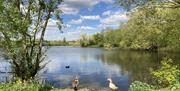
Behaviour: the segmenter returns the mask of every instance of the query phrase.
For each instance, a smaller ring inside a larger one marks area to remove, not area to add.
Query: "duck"
[[[118,89],[118,87],[113,83],[111,78],[106,79],[109,81],[109,88],[113,91],[117,91]]]
[[[78,90],[79,80],[77,76],[76,76],[74,80],[72,82],[72,86],[74,90],[75,91],[77,91]]]
[[[64,67],[67,68],[67,69],[71,67],[69,65]]]

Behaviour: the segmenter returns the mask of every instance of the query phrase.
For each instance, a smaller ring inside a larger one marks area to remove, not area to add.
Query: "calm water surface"
[[[166,57],[167,56],[172,58],[177,61],[180,57],[176,54],[172,54],[164,53],[164,54],[149,52],[125,51],[119,50],[107,50],[100,48],[91,48],[69,47],[52,47],[47,51],[48,58],[51,62],[47,65],[47,72],[42,76],[44,76],[52,83],[57,87],[63,88],[71,86],[71,82],[73,78],[77,75],[80,79],[80,86],[82,87],[95,88],[107,88],[108,86],[107,78],[110,77],[112,78],[114,83],[117,84],[121,91],[128,91],[129,86],[132,81],[135,80],[139,80],[147,82],[151,81],[149,74],[149,69],[150,67],[157,68],[160,62],[159,61],[162,57]],[[66,70],[65,66],[70,66],[70,68]],[[179,65],[180,63],[180,62],[176,61]]]
[[[151,78],[149,75],[149,68],[154,67],[152,68],[157,68],[159,64],[162,57],[170,57],[174,60],[176,64],[180,64],[179,60],[180,58],[179,54],[167,53],[163,53],[146,52],[134,51],[112,50],[107,50],[100,48],[92,48],[70,47],[63,47],[53,46],[55,47],[50,47],[47,52],[47,61],[50,61],[45,68],[46,70],[45,72],[41,73],[41,77],[48,78],[46,79],[56,87],[60,88],[64,88],[71,87],[71,81],[76,77],[74,76],[78,76],[80,80],[80,87],[94,88],[101,89],[105,89],[108,87],[108,83],[107,78],[110,77],[112,78],[114,83],[120,88],[120,91],[128,91],[129,86],[132,81],[136,80],[140,80],[146,82],[151,82]],[[70,68],[68,69],[64,67],[66,66],[70,66]]]

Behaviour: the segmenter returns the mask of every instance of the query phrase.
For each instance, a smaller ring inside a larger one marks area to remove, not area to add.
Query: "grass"
[[[21,81],[17,81],[15,82],[5,83],[1,83],[0,86],[0,91],[74,91],[74,90],[69,88],[63,89],[55,88],[49,85],[41,85],[37,83],[33,82],[26,82],[22,83]],[[180,89],[172,90],[171,90],[168,88],[164,88],[157,90],[152,90],[155,91],[180,91]],[[86,88],[82,88],[82,89],[77,90],[79,91],[90,91],[90,90]],[[141,91],[145,91],[143,90],[138,90]],[[105,90],[100,90],[103,91]],[[148,89],[147,91],[149,91]]]
[[[49,85],[43,85],[39,84],[36,82],[22,82],[19,80],[15,82],[3,83],[0,84],[0,91],[75,91],[72,89],[70,89],[66,88],[68,89],[63,89],[55,88]],[[79,89],[78,91],[89,91],[89,89],[85,88],[81,88],[83,89]]]
[[[18,81],[19,82],[5,83],[0,84],[0,91],[49,91],[50,89],[54,89],[53,88],[49,86],[45,86],[35,83],[30,83],[26,82],[22,83]]]
[[[51,89],[53,90],[49,90],[52,91],[75,91],[72,89]],[[84,89],[80,89],[77,91],[88,91],[90,90],[85,88]]]

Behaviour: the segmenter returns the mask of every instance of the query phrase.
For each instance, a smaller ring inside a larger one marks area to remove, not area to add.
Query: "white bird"
[[[109,81],[109,88],[113,91],[117,91],[118,87],[113,83],[111,78],[106,79]]]

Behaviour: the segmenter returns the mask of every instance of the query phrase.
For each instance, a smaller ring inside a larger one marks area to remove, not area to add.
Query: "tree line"
[[[129,18],[128,22],[121,24],[120,28],[116,29],[107,29],[99,33],[89,36],[83,35],[81,39],[80,40],[81,46],[89,46],[96,45],[99,47],[114,47],[127,48],[136,49],[155,50],[160,49],[175,50],[179,50],[180,48],[180,10],[177,6],[176,2],[156,2],[152,1],[133,9],[131,9],[127,15]]]

